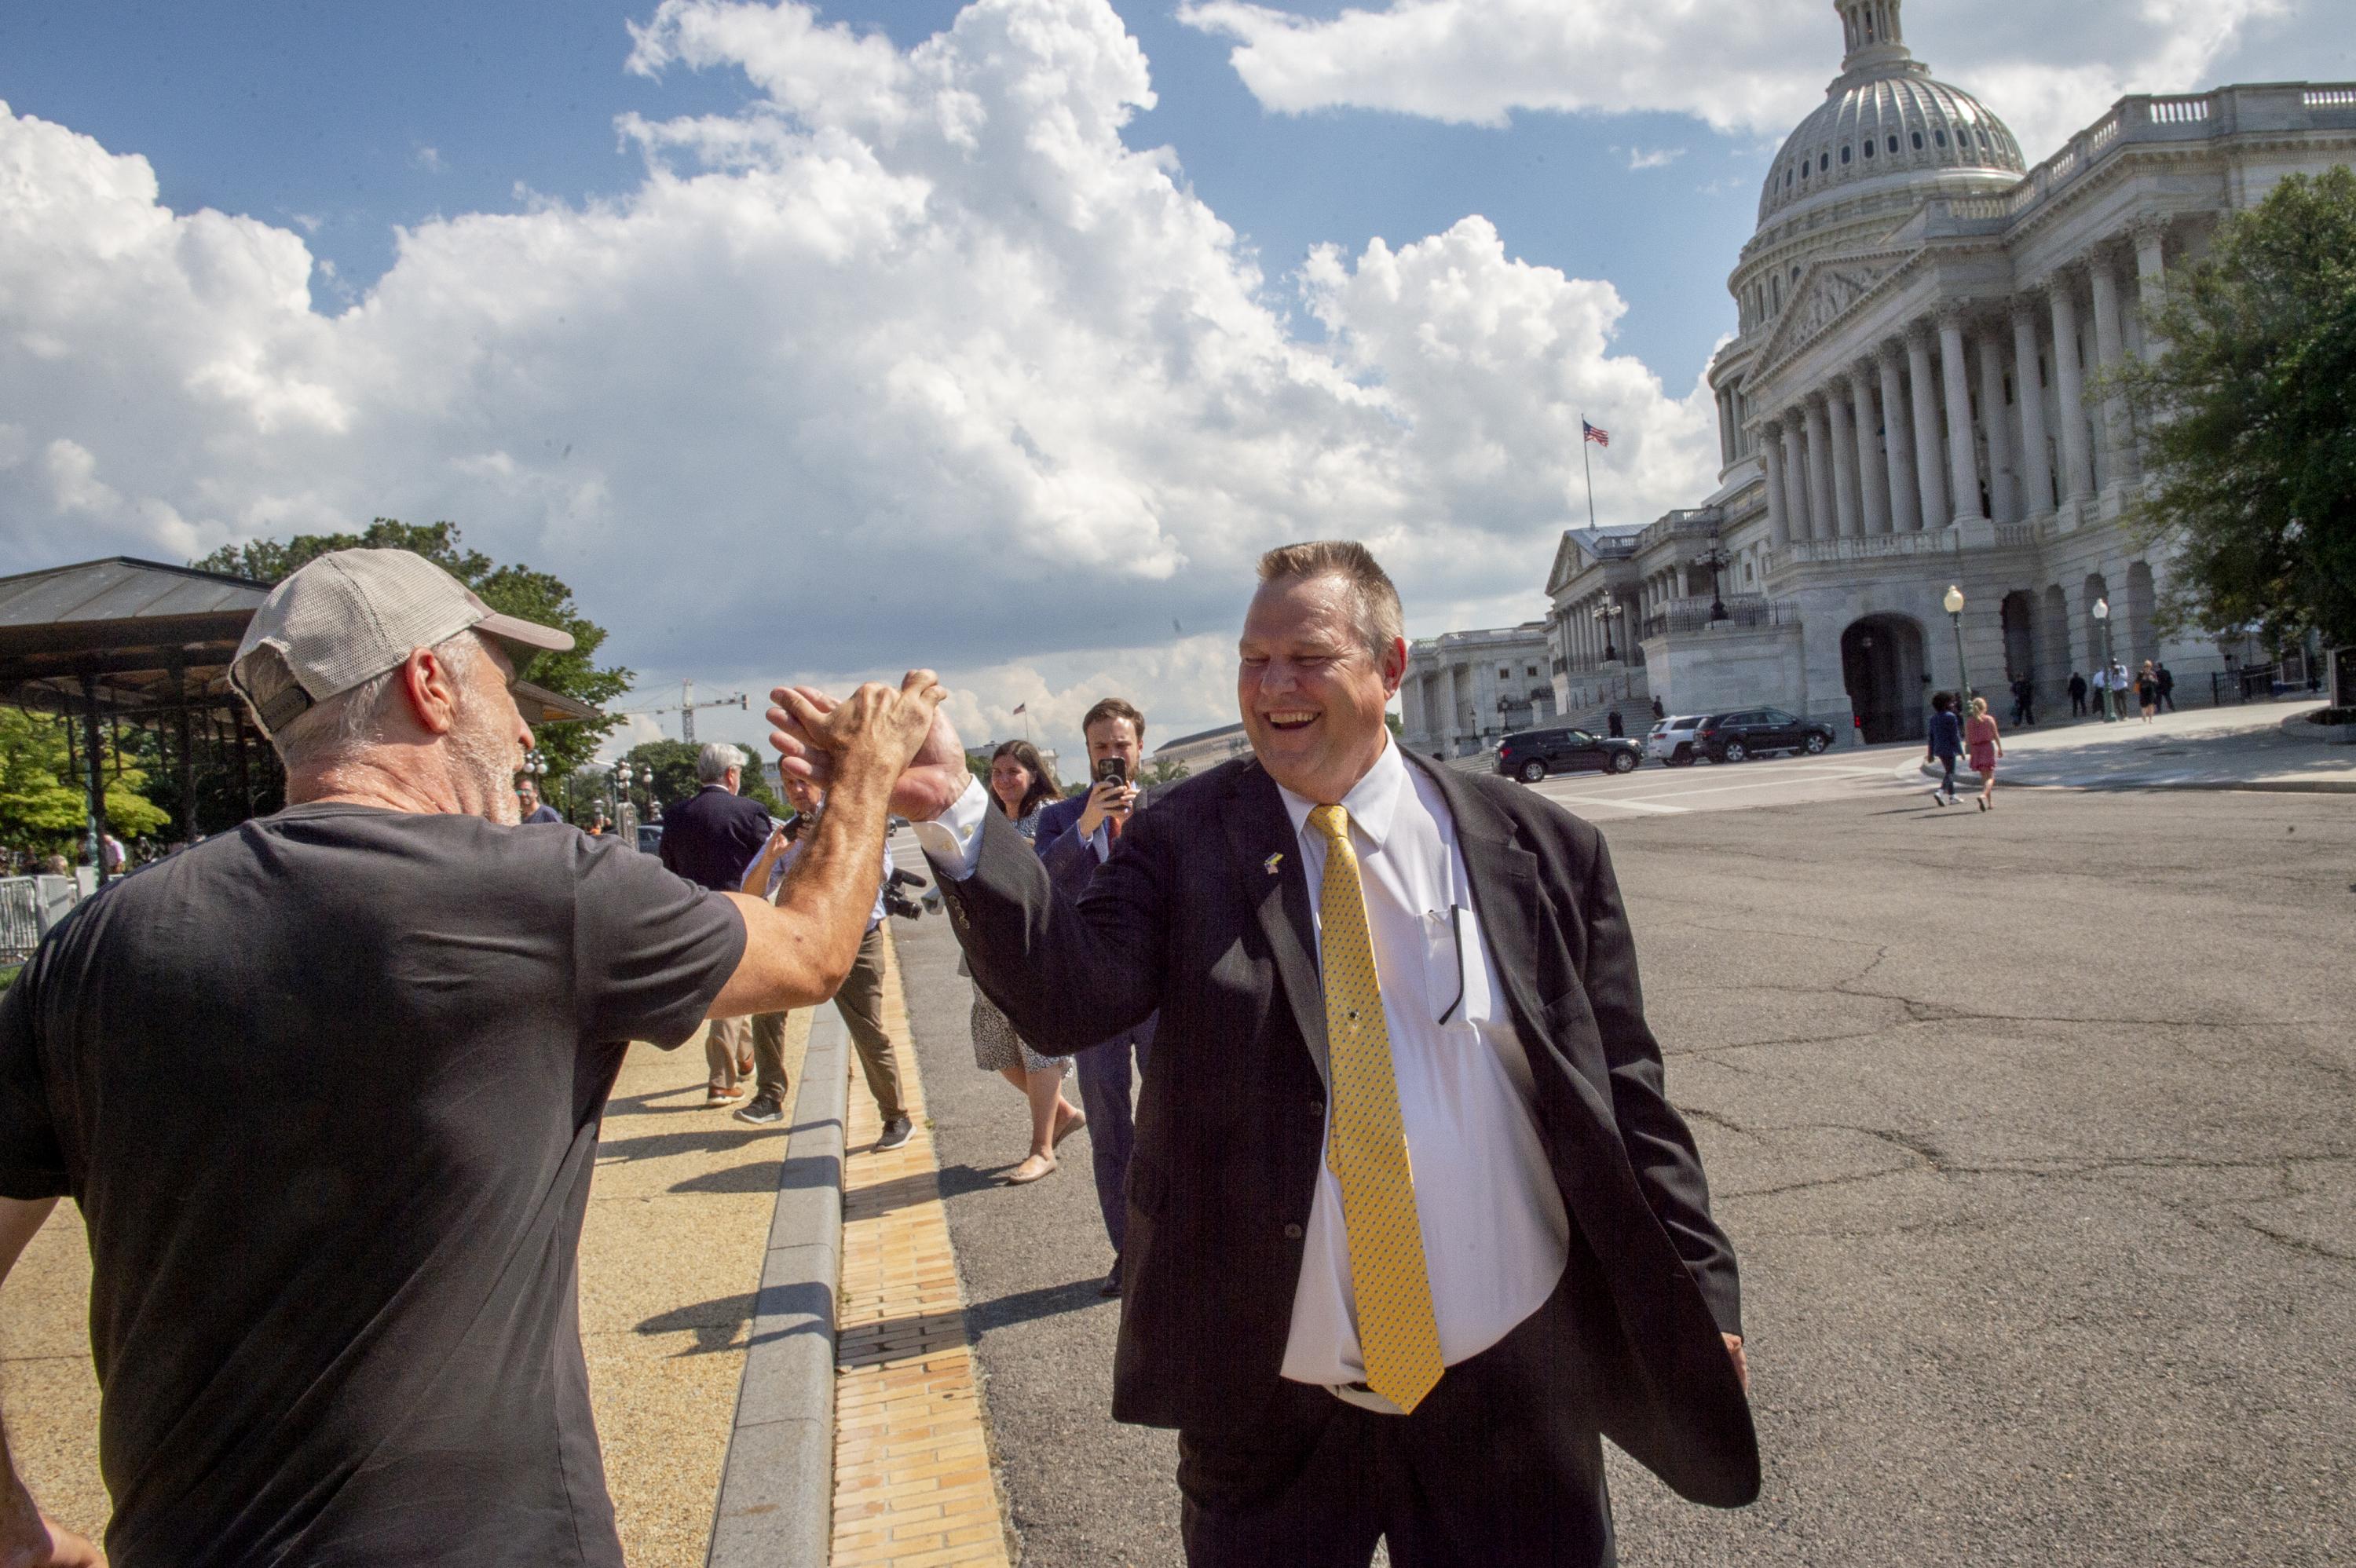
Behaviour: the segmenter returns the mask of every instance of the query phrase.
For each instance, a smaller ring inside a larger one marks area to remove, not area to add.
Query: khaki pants
[[[707,1029],[706,1049],[709,1089],[732,1091],[740,1082],[738,1065],[753,1039],[752,1019],[739,1017],[710,1020]]]
[[[883,991],[884,974],[884,933],[881,924],[866,932],[852,966],[833,1001],[850,1033],[868,1087],[886,1122],[905,1115],[894,1042],[883,1027]],[[787,1013],[774,1013],[712,1022],[706,1055],[712,1064],[712,1084],[723,1087],[721,1031],[730,1029],[728,1052],[739,1051],[747,1037],[755,1063],[755,1096],[768,1098],[783,1107],[788,1085],[782,1054]],[[725,1060],[726,1086],[736,1083],[734,1053]]]

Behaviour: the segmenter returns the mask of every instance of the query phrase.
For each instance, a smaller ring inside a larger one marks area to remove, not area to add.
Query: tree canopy
[[[2225,634],[2254,626],[2277,648],[2313,628],[2329,646],[2356,645],[2356,171],[2342,165],[2315,176],[2287,176],[2261,203],[2222,224],[2208,258],[2174,274],[2147,328],[2167,351],[2126,366],[2116,379],[2146,430],[2150,490],[2138,521],[2152,540],[2178,549],[2175,578],[2161,613],[2168,622]]]
[[[74,853],[83,839],[89,819],[86,784],[70,746],[64,720],[0,706],[0,842],[17,849]],[[151,835],[166,827],[169,817],[140,793],[147,777],[109,744],[102,759],[105,805],[110,831],[125,839]]]
[[[625,753],[621,761],[650,782],[632,791],[636,797],[660,804],[667,809],[696,795],[702,786],[695,770],[700,746],[675,740],[665,739],[642,743]],[[775,816],[783,819],[793,815],[768,784],[755,760],[749,760],[741,774],[740,794],[765,805]]]
[[[626,667],[596,666],[594,657],[608,633],[580,612],[568,584],[525,564],[503,565],[465,546],[457,525],[444,520],[420,527],[380,517],[359,534],[309,535],[224,547],[193,564],[198,568],[274,583],[319,555],[352,548],[406,549],[434,561],[471,588],[495,611],[565,630],[575,639],[571,652],[537,654],[521,674],[535,685],[601,708],[629,689],[635,676]],[[616,718],[595,722],[555,724],[534,730],[552,778],[559,779],[592,758],[599,741],[621,721]]]

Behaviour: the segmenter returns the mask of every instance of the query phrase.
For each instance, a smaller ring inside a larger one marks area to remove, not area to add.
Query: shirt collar
[[[1386,733],[1383,750],[1371,768],[1339,803],[1346,811],[1350,825],[1379,853],[1393,825],[1401,795],[1411,785],[1407,767],[1398,750]],[[1318,804],[1280,784],[1280,794],[1297,835],[1304,836],[1310,831],[1306,819]]]

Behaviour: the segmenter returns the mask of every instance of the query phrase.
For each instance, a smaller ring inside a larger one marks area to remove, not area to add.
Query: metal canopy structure
[[[195,727],[200,722],[217,742],[225,729],[248,812],[252,810],[252,749],[268,750],[227,680],[228,665],[271,585],[232,576],[126,557],[112,557],[0,578],[0,702],[78,721],[81,728],[78,761],[90,798],[93,861],[102,880],[106,869],[95,838],[103,829],[103,726],[152,723],[176,740],[185,836],[193,837]],[[525,682],[512,688],[526,722],[535,725],[600,718],[595,708]]]

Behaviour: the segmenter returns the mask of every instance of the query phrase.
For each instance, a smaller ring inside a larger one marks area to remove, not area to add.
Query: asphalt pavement
[[[2356,1561],[2356,1036],[2346,958],[2356,933],[2356,813],[2341,795],[2020,790],[1986,815],[1864,777],[1795,776],[1796,802],[1766,788],[1734,795],[1747,807],[1621,813],[1607,830],[1644,964],[1648,1008],[1741,1260],[1767,1480],[1762,1502],[1733,1514],[1695,1509],[1614,1458],[1623,1564],[2323,1564]],[[979,1344],[997,1461],[1025,1563],[1176,1562],[1173,1440],[1106,1419],[1115,1310],[1093,1293],[1108,1256],[1087,1179],[1086,1132],[1067,1143],[1062,1172],[1024,1189],[998,1185],[1025,1140],[1015,1092],[972,1066],[951,936],[937,917],[899,932],[956,1244]],[[1730,784],[1786,763],[1721,770]]]

